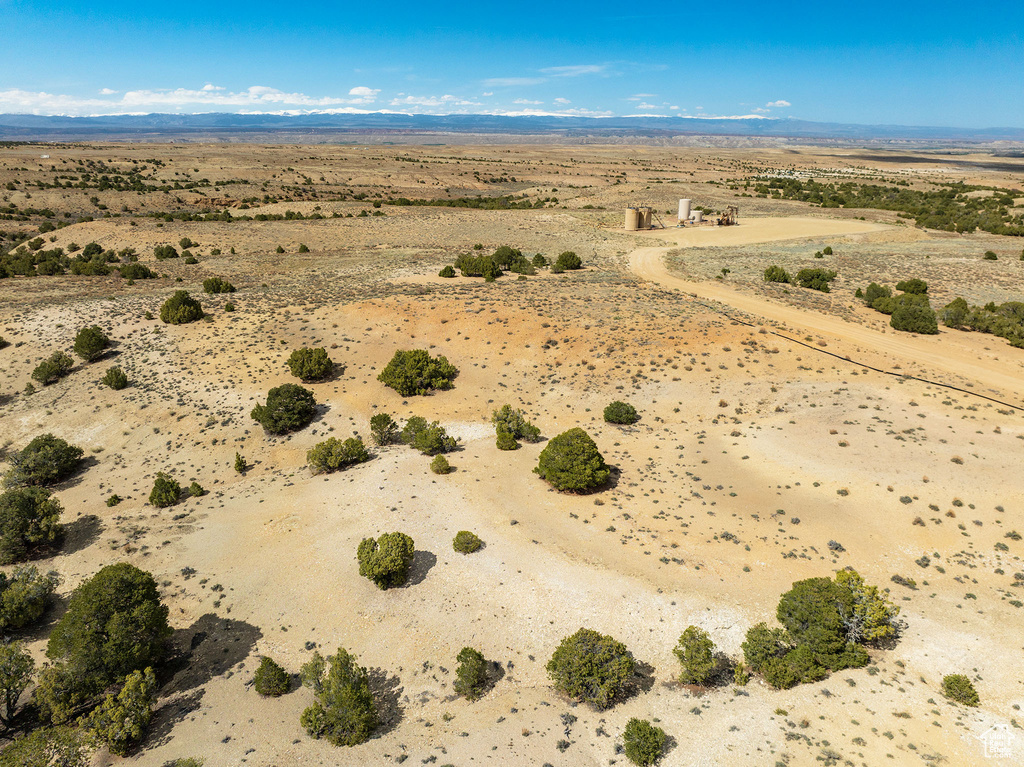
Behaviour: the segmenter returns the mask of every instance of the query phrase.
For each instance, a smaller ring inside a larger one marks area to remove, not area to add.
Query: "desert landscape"
[[[1024,763],[1021,662],[1024,524],[1024,351],[1013,336],[946,326],[941,311],[958,297],[974,308],[1024,301],[1023,160],[972,150],[940,153],[901,148],[450,143],[442,133],[433,144],[4,143],[0,152],[0,264],[61,248],[53,264],[92,248],[100,257],[46,273],[25,267],[0,280],[0,472],[35,438],[50,433],[84,450],[78,470],[49,488],[62,507],[63,539],[32,554],[30,564],[61,579],[40,622],[9,634],[44,668],[48,643],[76,588],[110,564],[128,563],[153,575],[172,630],[167,659],[157,670],[152,722],[124,757],[92,749],[92,765],[332,765],[626,765],[622,732],[632,717],[654,722],[667,736],[662,765],[1008,765]],[[779,598],[799,580],[834,576],[851,567],[899,610],[895,635],[867,646],[869,663],[779,690],[755,672],[745,685],[732,675],[749,628],[776,625]],[[339,746],[309,736],[299,720],[315,698],[297,679],[303,665],[340,647],[366,668],[379,723],[361,745]],[[546,667],[560,642],[584,626],[623,642],[637,663],[629,689],[598,709],[556,690]],[[560,492],[534,472],[547,443],[577,426],[591,435],[611,474],[588,492]],[[991,199],[1010,212],[997,227],[979,202],[977,227],[929,225],[928,212],[852,204],[871,187],[949,195],[953,208]],[[936,333],[898,331],[857,292],[919,279],[940,319]],[[442,355],[459,370],[450,389],[404,396],[377,379],[398,350]],[[458,440],[445,474],[409,444],[374,444],[369,420],[383,412],[402,425],[419,416]],[[360,575],[359,542],[395,531],[411,537],[416,548],[405,584],[382,590]],[[272,388],[299,383],[314,394],[317,409],[309,425],[275,436],[250,416]],[[688,625],[706,631],[723,657],[713,684],[683,684],[674,648]],[[498,277],[438,276],[442,268],[506,246],[548,265]],[[111,347],[46,386],[32,374],[54,352],[70,353],[80,329],[96,325]],[[361,438],[370,458],[334,472],[311,471],[306,453],[326,439]],[[507,403],[540,429],[541,441],[499,450],[491,414]],[[476,648],[488,662],[487,688],[476,701],[455,692],[457,656],[463,647]],[[287,361],[300,348],[324,348],[335,366],[321,381],[299,382]],[[677,203],[683,197],[712,215],[735,204],[738,224],[676,227]],[[179,289],[201,302],[203,319],[182,324],[161,322],[161,307]],[[258,695],[253,676],[266,655],[291,676],[285,695]],[[206,490],[157,508],[149,496],[160,473]],[[30,685],[6,745],[41,726]],[[943,695],[944,676],[968,677],[981,704],[962,706]],[[833,184],[848,202],[808,202],[790,181]],[[650,205],[656,229],[625,231],[623,210]],[[807,269],[834,270],[828,292],[799,286],[796,274]],[[615,400],[636,408],[635,424],[609,423],[601,414]],[[458,531],[472,531],[485,545],[470,555],[452,550]],[[582,269],[551,268],[565,251],[579,255]],[[111,365],[124,371],[127,387],[101,382]],[[135,262],[154,277],[122,277],[118,270]],[[770,266],[782,267],[793,281],[765,281]],[[216,276],[236,291],[203,292]]]

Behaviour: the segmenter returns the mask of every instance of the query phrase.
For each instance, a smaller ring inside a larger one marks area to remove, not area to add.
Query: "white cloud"
[[[572,102],[568,99],[562,97],[558,97],[553,100],[555,104],[568,104]]]
[[[98,93],[105,96],[112,95],[118,93],[118,91],[112,89],[106,88],[102,88]]]
[[[207,92],[222,91],[226,89],[220,86],[216,86],[210,83],[205,84],[202,89],[202,90]]]
[[[449,94],[441,96],[418,96],[406,95],[400,98],[393,99],[389,102],[391,106],[411,106],[432,108],[447,107],[480,106],[479,102],[475,102],[459,98]]]
[[[487,92],[483,92],[482,95],[481,93],[482,97],[489,97],[494,95],[494,93],[489,91]]]
[[[542,101],[529,100],[527,99],[522,98],[518,99],[515,99],[513,103],[517,104],[528,105],[539,105],[543,103]]]
[[[640,101],[645,99],[652,98],[656,96],[656,94],[646,93],[640,93],[626,98],[626,100],[631,101]]]
[[[752,108],[752,112],[759,114],[763,114],[768,113],[771,111],[767,108],[756,107]]]
[[[642,102],[637,104],[637,108],[644,109],[659,109],[660,107],[646,102]]]
[[[507,87],[526,86],[540,84],[546,82],[546,78],[528,77],[507,77],[503,78],[490,78],[483,80],[484,87]]]
[[[364,98],[374,98],[380,93],[380,89],[374,89],[364,86],[356,86],[349,90],[348,95]]]
[[[678,106],[670,106],[669,109],[672,110],[678,110],[681,108]]]
[[[769,102],[765,106],[769,108],[781,108],[790,107],[791,103],[785,100],[780,100]]]
[[[607,67],[606,65],[570,65],[566,66],[549,67],[539,70],[544,74],[556,77],[573,77],[590,74],[599,74],[605,71]]]

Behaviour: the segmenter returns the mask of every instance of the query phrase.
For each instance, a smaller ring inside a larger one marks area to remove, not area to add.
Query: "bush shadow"
[[[64,526],[63,535],[59,543],[59,553],[66,555],[74,554],[87,548],[97,541],[103,528],[100,518],[94,514],[87,514]]]
[[[651,690],[655,683],[655,670],[652,665],[636,659],[634,671],[623,685],[620,692],[614,699],[616,704]]]
[[[170,641],[171,647],[170,658],[161,675],[164,682],[160,692],[165,695],[187,692],[203,685],[216,677],[224,674],[250,656],[258,640],[263,636],[260,629],[244,622],[220,617],[212,613],[207,613],[195,621],[192,626],[174,631]]]
[[[424,581],[428,572],[437,564],[437,556],[431,552],[419,550],[415,550],[414,557],[407,579],[402,588],[406,588],[418,585]]]
[[[403,719],[403,712],[399,702],[404,690],[398,677],[381,668],[372,668],[367,671],[368,683],[376,707],[379,724],[372,738],[381,738],[396,729]]]

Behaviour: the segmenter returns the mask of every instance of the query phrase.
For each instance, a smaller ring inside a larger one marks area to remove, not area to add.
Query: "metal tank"
[[[690,213],[690,218],[693,223],[703,223],[703,212],[699,210],[695,210]]]
[[[677,217],[679,221],[687,221],[690,217],[692,201],[689,199],[680,199],[679,202],[678,216]]]
[[[653,209],[649,207],[641,208],[642,221],[640,224],[640,229],[652,229],[652,219]]]
[[[636,208],[628,207],[625,212],[625,230],[630,231],[636,231],[639,227],[639,212]]]

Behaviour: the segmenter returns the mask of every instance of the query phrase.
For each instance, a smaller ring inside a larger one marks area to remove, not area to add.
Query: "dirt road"
[[[917,336],[893,331],[886,333],[837,318],[788,306],[714,282],[692,282],[672,274],[665,265],[664,255],[680,246],[734,245],[825,235],[849,234],[884,229],[882,225],[853,221],[832,221],[820,219],[777,218],[773,219],[748,219],[743,225],[725,229],[707,228],[657,231],[656,237],[674,242],[672,246],[650,246],[637,248],[629,256],[630,269],[640,278],[705,299],[719,302],[751,315],[787,325],[796,336],[813,333],[830,337],[829,351],[854,360],[863,360],[858,347],[882,354],[901,365],[898,373],[909,373],[911,364],[922,371],[922,377],[958,386],[973,382],[975,391],[1024,407],[1024,352],[1006,346],[1003,340],[977,334],[941,329],[939,336]]]

